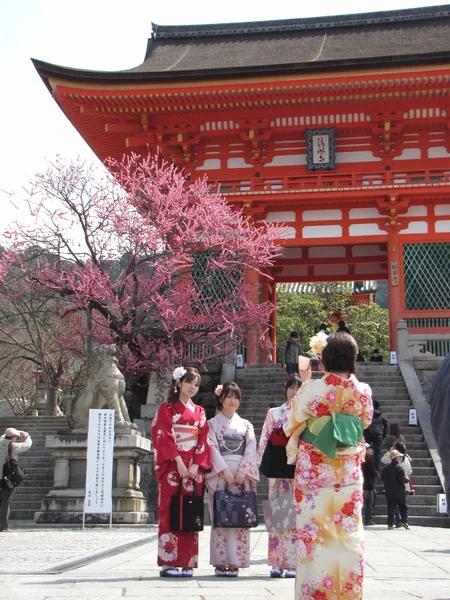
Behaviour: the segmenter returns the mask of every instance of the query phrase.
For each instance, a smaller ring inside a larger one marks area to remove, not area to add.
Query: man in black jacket
[[[373,400],[373,409],[374,407],[372,422],[370,426],[364,431],[364,435],[365,441],[373,447],[375,467],[377,471],[380,471],[381,463],[381,451],[383,439],[385,438],[389,430],[389,425],[387,420],[383,414],[378,400]]]
[[[394,516],[396,505],[399,509],[401,518],[400,526],[409,529],[408,520],[408,508],[406,502],[405,477],[405,473],[403,468],[399,462],[402,458],[401,453],[394,449],[390,453],[391,462],[383,470],[381,475],[384,485],[387,503],[388,521],[388,529],[394,529]]]
[[[296,331],[292,331],[283,348],[282,368],[285,369],[288,375],[291,374],[298,373],[298,361],[300,350],[300,345],[298,341],[298,334]]]
[[[380,475],[375,468],[373,449],[370,445],[368,445],[364,462],[361,464],[361,468],[363,476],[363,495],[364,499],[363,512],[363,521],[365,526],[369,526],[375,524],[372,518],[374,506],[375,506],[376,482],[376,478]]]

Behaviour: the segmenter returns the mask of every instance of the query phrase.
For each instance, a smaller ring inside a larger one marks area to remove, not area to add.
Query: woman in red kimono
[[[170,506],[172,496],[177,494],[180,486],[181,494],[192,493],[195,485],[197,494],[203,494],[205,468],[210,469],[210,450],[207,439],[208,427],[204,409],[191,401],[198,391],[200,384],[200,375],[194,367],[177,367],[173,372],[172,383],[167,400],[161,404],[152,424],[152,438],[154,450],[154,459],[155,473],[159,483],[158,517],[159,521],[158,544],[158,565],[161,566],[160,577],[192,577],[194,568],[198,567],[198,533],[173,531],[170,527]]]

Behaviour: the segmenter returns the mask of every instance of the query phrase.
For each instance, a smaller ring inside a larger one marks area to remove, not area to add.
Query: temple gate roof
[[[439,62],[450,57],[450,4],[434,7],[314,18],[225,24],[170,26],[152,24],[153,33],[149,40],[144,62],[135,68],[114,72],[103,72],[71,69],[34,61],[41,75],[63,75],[77,81],[133,82],[187,80],[205,76],[212,78],[233,75],[250,76],[282,74],[347,69],[360,65],[365,67],[392,66]]]

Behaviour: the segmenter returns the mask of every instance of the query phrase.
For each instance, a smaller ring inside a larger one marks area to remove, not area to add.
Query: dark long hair
[[[179,400],[180,388],[181,383],[186,382],[190,382],[197,378],[200,387],[201,381],[201,377],[199,373],[196,368],[188,366],[182,367],[187,371],[180,379],[176,380],[172,377],[171,381],[171,385],[168,392],[167,401],[168,403],[172,404]]]
[[[291,374],[286,380],[285,382],[284,389],[285,400],[286,400],[287,394],[287,390],[295,384],[297,384],[298,388],[300,388],[302,384],[302,380],[299,376],[295,374]]]
[[[238,398],[239,402],[241,402],[241,395],[242,397],[241,391],[239,387],[236,383],[232,382],[227,382],[223,384],[223,388],[220,394],[217,398],[216,405],[218,410],[221,411],[223,408],[223,402],[227,395],[231,392]]]

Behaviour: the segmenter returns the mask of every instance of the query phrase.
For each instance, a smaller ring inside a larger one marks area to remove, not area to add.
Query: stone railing
[[[416,334],[410,335],[405,321],[401,320],[398,325],[397,331],[398,349],[398,364],[413,405],[416,410],[420,426],[442,486],[445,487],[441,462],[431,425],[429,392],[436,372],[441,362],[443,357],[439,358],[429,352],[423,351],[428,339],[439,334]],[[428,382],[425,382],[425,375]]]

